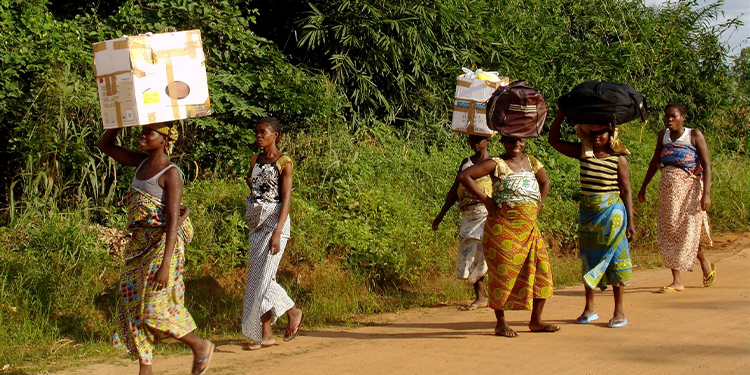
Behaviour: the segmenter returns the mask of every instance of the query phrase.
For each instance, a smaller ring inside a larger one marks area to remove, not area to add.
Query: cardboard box
[[[103,125],[105,129],[118,128],[164,122],[210,115],[210,103],[206,73],[205,62],[199,30],[132,36],[92,44],[94,55],[94,72],[97,80]]]
[[[467,134],[493,136],[497,132],[488,127],[486,120],[486,102],[496,89],[509,83],[509,78],[503,77],[499,82],[493,82],[470,78],[466,78],[462,75],[457,78],[457,82],[455,94],[454,111],[452,121],[452,131]]]

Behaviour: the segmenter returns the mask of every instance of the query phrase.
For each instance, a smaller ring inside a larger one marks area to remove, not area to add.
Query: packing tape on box
[[[103,79],[106,86],[106,95],[109,96],[117,94],[117,84],[116,77],[117,75],[130,73],[130,71],[117,71],[119,72],[114,72],[106,75],[96,76],[96,80]]]
[[[454,111],[459,112],[463,112],[467,113],[467,132],[473,132],[474,130],[475,118],[477,114],[482,115],[486,115],[486,104],[483,102],[479,102],[472,100],[456,100],[454,107]]]
[[[107,96],[111,96],[113,95],[112,90],[112,82],[111,77],[107,76],[108,77],[104,77],[104,81],[106,88],[106,94]]]
[[[147,37],[143,36],[138,36],[130,38],[129,53],[131,60],[136,61],[143,61],[150,64],[156,60],[153,49],[150,44]]]
[[[108,77],[108,92],[110,92],[110,95],[116,95],[118,91],[117,90],[117,83],[116,76],[112,75],[113,76]]]
[[[189,41],[185,43],[184,48],[178,48],[153,52],[154,60],[157,61],[160,59],[169,59],[174,57],[187,56],[191,59],[195,59],[199,56],[197,52],[199,48],[202,48],[201,42]]]
[[[488,81],[484,81],[486,85],[486,86],[490,87],[494,89],[498,89],[501,85],[502,87],[503,80],[499,80],[501,81],[494,81],[496,82]],[[507,86],[507,83],[506,84]]]
[[[129,47],[129,43],[127,38],[123,40],[117,40],[113,42],[113,49],[115,50],[128,49]]]
[[[117,127],[122,129],[123,125],[121,109],[121,106],[119,101],[115,101],[115,109],[117,121]]]
[[[106,42],[98,42],[100,43],[96,43],[92,44],[92,49],[94,53],[94,54],[100,52],[104,51],[107,49],[107,45]]]
[[[170,58],[166,63],[167,82],[168,82],[167,88],[169,93],[177,93],[176,86],[174,80],[174,67]],[[173,113],[173,118],[180,118],[180,113],[179,109],[178,100],[175,96],[169,95],[170,99]]]

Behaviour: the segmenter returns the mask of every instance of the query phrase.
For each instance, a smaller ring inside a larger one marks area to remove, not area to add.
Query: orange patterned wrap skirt
[[[495,310],[531,310],[533,299],[547,299],[553,295],[553,284],[548,252],[537,225],[537,205],[533,203],[524,203],[514,207],[504,204],[499,208],[499,216],[495,218],[488,217],[484,228],[483,247],[488,268],[488,288],[489,306]]]

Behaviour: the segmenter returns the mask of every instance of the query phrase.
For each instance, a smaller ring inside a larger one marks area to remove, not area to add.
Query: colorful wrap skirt
[[[594,195],[581,195],[579,214],[579,226],[578,230],[580,251],[583,267],[583,280],[586,286],[592,289],[598,286],[604,290],[607,285],[624,286],[632,279],[632,263],[629,251],[629,244],[626,236],[627,220],[627,213],[619,195],[615,193],[607,193]]]
[[[489,306],[495,310],[532,310],[533,299],[547,299],[553,295],[553,282],[547,249],[537,225],[537,204],[529,202],[511,207],[505,203],[499,207],[499,215],[495,218],[487,218],[484,229],[483,246],[488,267],[488,288]]]
[[[668,166],[662,169],[659,193],[657,223],[657,240],[661,256],[666,267],[682,271],[692,271],[697,253],[701,246],[712,246],[712,241],[710,235],[707,213],[701,209],[701,202],[703,191],[703,184],[700,177],[695,176],[678,167]]]
[[[161,266],[165,249],[166,231],[165,207],[160,199],[137,189],[132,189],[127,198],[130,223],[128,227],[130,238],[124,253],[125,263],[119,282],[117,312],[118,326],[112,342],[117,347],[124,346],[129,354],[139,358],[141,363],[151,365],[153,357],[153,347],[161,338],[180,338],[196,329],[196,324],[184,305],[185,286],[183,279],[186,246],[193,238],[193,228],[189,218],[180,226],[170,263],[170,275],[167,287],[157,290],[150,281]]]

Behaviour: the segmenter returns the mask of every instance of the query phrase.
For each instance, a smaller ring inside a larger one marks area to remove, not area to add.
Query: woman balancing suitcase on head
[[[179,170],[169,159],[169,155],[178,135],[176,127],[172,124],[159,123],[142,127],[139,146],[141,152],[134,152],[114,144],[120,129],[106,130],[98,146],[103,152],[122,164],[137,167],[130,191],[127,196],[129,221],[128,232],[132,235],[124,251],[124,268],[119,281],[118,317],[119,325],[113,341],[116,346],[124,344],[129,353],[138,357],[140,365],[140,375],[152,374],[153,347],[158,340],[173,337],[191,347],[194,356],[191,374],[204,374],[208,369],[214,349],[213,343],[195,335],[196,324],[184,305],[185,286],[183,280],[185,256],[185,246],[192,240],[193,228],[188,217],[189,210],[181,205],[183,185]]]
[[[598,319],[594,303],[594,288],[599,287],[603,289],[609,285],[613,286],[615,303],[614,314],[608,325],[613,328],[621,327],[627,324],[623,307],[624,288],[632,278],[632,264],[629,252],[628,240],[633,238],[634,230],[633,213],[628,164],[625,158],[630,152],[617,140],[617,131],[606,125],[578,125],[577,133],[582,142],[567,142],[560,139],[560,127],[565,115],[561,108],[550,129],[549,143],[558,151],[564,155],[579,160],[581,187],[578,234],[582,262],[586,301],[584,311],[575,322],[585,324]]]
[[[705,259],[701,246],[711,246],[711,242],[706,211],[710,208],[711,168],[707,144],[703,135],[698,129],[684,128],[686,110],[682,104],[669,103],[664,110],[664,122],[666,129],[661,130],[657,138],[657,145],[641,188],[638,194],[639,201],[646,202],[646,188],[658,169],[662,170],[659,191],[657,226],[657,237],[659,249],[665,265],[672,270],[673,279],[672,283],[661,288],[662,293],[681,291],[685,288],[681,279],[681,271],[692,271],[695,258],[699,260],[702,269],[704,287],[709,287],[714,283],[716,276],[715,265]]]
[[[527,138],[538,136],[546,117],[546,106],[540,94],[523,81],[517,81],[504,88],[498,89],[489,100],[488,122],[503,134],[500,141],[505,150],[501,156],[486,160],[459,173],[458,179],[465,188],[483,202],[488,212],[482,240],[485,258],[488,265],[488,289],[489,305],[495,312],[496,320],[495,335],[509,338],[519,336],[508,324],[505,314],[505,310],[532,310],[528,327],[531,332],[557,332],[561,327],[546,322],[541,318],[546,300],[553,295],[553,281],[547,248],[537,226],[537,218],[550,188],[550,182],[542,164],[532,156],[524,153]],[[486,195],[474,180],[487,175],[492,179],[492,195]]]
[[[578,231],[586,299],[584,311],[575,322],[585,324],[598,319],[594,303],[594,288],[604,289],[609,285],[613,286],[615,305],[613,316],[607,327],[616,328],[627,325],[623,307],[624,288],[632,278],[632,263],[629,252],[629,243],[635,232],[633,219],[632,194],[629,179],[629,167],[625,157],[631,153],[619,142],[617,125],[628,122],[638,117],[645,119],[645,99],[629,85],[594,81],[588,81],[578,85],[569,93],[558,99],[560,109],[550,130],[549,141],[552,146],[564,155],[579,160],[581,188]],[[560,139],[560,127],[564,119],[573,124],[577,124],[577,134],[581,142],[565,142]]]
[[[484,161],[461,172],[458,178],[465,188],[483,202],[488,212],[482,242],[489,273],[488,289],[489,305],[495,312],[497,322],[494,335],[513,338],[518,335],[509,325],[505,316],[505,310],[533,310],[528,326],[531,332],[557,332],[561,327],[543,321],[541,317],[546,300],[552,296],[553,281],[547,249],[537,225],[537,216],[549,191],[550,183],[542,164],[533,157],[524,153],[526,139],[502,136],[500,140],[505,150],[503,155]],[[487,175],[491,177],[493,184],[492,195],[487,195],[477,185],[475,180]]]

